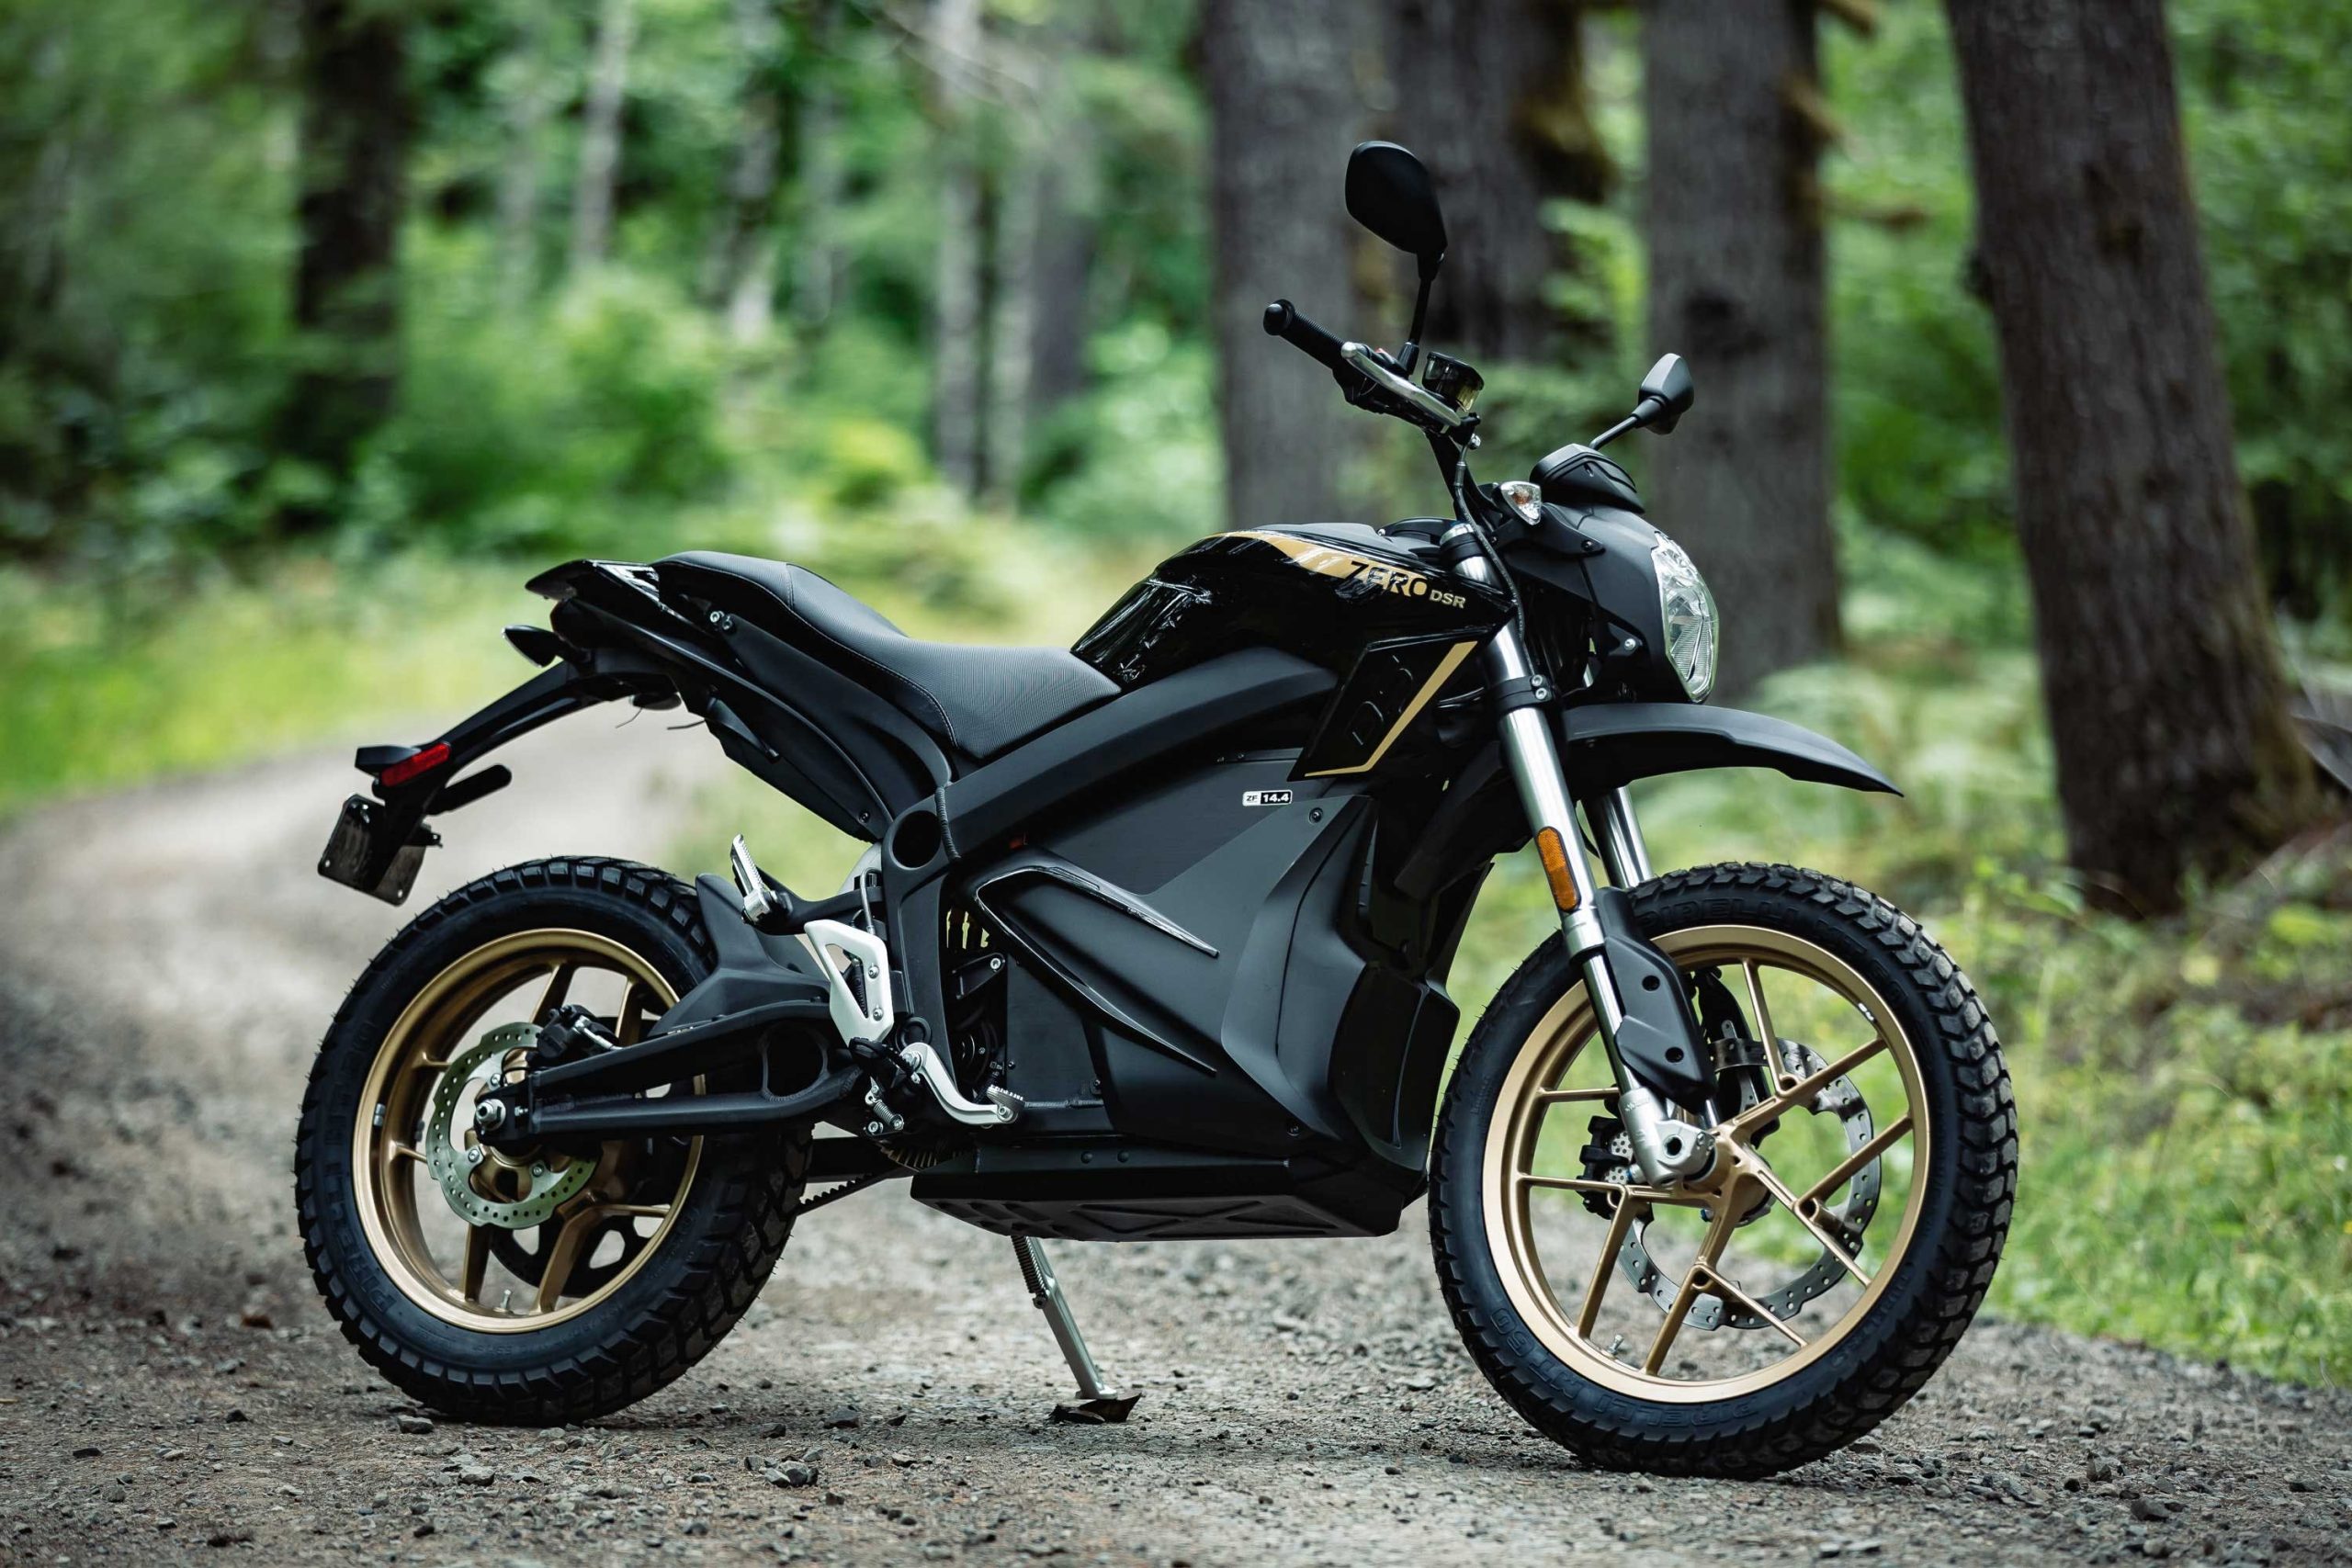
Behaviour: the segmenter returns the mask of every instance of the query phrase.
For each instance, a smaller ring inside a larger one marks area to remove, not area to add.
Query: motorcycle
[[[1695,397],[1688,367],[1667,355],[1620,423],[1499,484],[1474,480],[1478,372],[1419,343],[1447,236],[1427,171],[1402,147],[1368,141],[1348,162],[1347,210],[1419,264],[1412,327],[1396,353],[1332,336],[1279,300],[1263,326],[1329,369],[1347,402],[1420,432],[1444,479],[1451,514],[1387,525],[1275,524],[1204,538],[1163,562],[1066,651],[921,642],[804,567],[702,551],[644,564],[578,559],[534,579],[550,619],[505,635],[543,672],[428,743],[361,749],[371,789],[346,801],[319,869],[397,905],[446,815],[512,782],[488,752],[558,717],[614,701],[694,714],[733,761],[868,846],[839,891],[808,897],[763,873],[739,835],[725,880],[588,857],[514,865],[447,894],[395,937],[357,982],[322,1044],[300,1115],[299,1222],[320,1292],[361,1355],[413,1398],[467,1419],[546,1426],[594,1418],[647,1396],[709,1351],[761,1290],[801,1214],[876,1184],[1006,1237],[1077,1381],[1066,1419],[1121,1421],[1137,1399],[1096,1367],[1044,1250],[1046,1241],[1384,1235],[1422,1195],[1442,1293],[1477,1366],[1531,1424],[1597,1466],[1751,1477],[1805,1463],[1862,1436],[1925,1384],[1971,1321],[2001,1254],[2016,1178],[2015,1114],[1999,1044],[1969,982],[1912,918],[1824,873],[1745,863],[1654,872],[1627,786],[1691,770],[1750,766],[1864,792],[1894,785],[1845,747],[1776,718],[1712,706],[1718,611],[1700,573],[1601,448],[1630,431],[1672,432]],[[1521,962],[1460,1049],[1447,976],[1490,866],[1532,842],[1559,927]]]

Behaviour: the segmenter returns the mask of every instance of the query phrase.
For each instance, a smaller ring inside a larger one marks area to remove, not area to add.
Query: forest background
[[[1645,6],[1510,0],[8,0],[0,5],[0,818],[54,797],[322,742],[429,734],[519,672],[494,628],[537,614],[521,579],[560,558],[724,547],[809,563],[925,636],[1066,642],[1161,555],[1217,528],[1338,514],[1378,522],[1442,507],[1411,437],[1349,413],[1314,367],[1258,333],[1257,308],[1283,293],[1333,330],[1394,343],[1408,302],[1399,265],[1341,219],[1338,176],[1355,140],[1387,134],[1430,157],[1454,230],[1431,340],[1487,371],[1487,478],[1610,422],[1657,351],[1690,356],[1700,400],[1678,435],[1617,449],[1716,582],[1737,700],[1822,728],[1883,765],[1910,791],[1894,804],[1740,775],[1644,788],[1660,864],[1748,856],[1820,864],[1919,910],[1985,990],[2020,1081],[2025,1175],[1996,1308],[2327,1382],[2352,1377],[2352,857],[2324,773],[2301,763],[2292,818],[2142,883],[2104,871],[2043,712],[2066,573],[2032,570],[2034,487],[2017,484],[2018,411],[2131,368],[2068,363],[2004,394],[2000,248],[1979,221],[1962,82],[1992,103],[1989,70],[1962,73],[1944,10],[1920,0],[1658,0]],[[2260,657],[2319,756],[2352,653],[2352,11],[2259,0],[2178,0],[2145,79],[2170,73],[2210,303],[2179,301],[2227,385],[2218,475],[2249,555]],[[789,881],[837,874],[847,849],[746,782],[681,803],[678,864],[698,869],[747,824]],[[1479,916],[1453,987],[1473,1014],[1544,927],[1539,880],[1513,866]],[[2145,588],[2150,647],[2202,568]],[[2105,624],[2137,640],[2132,601],[2109,583]],[[1977,175],[2006,150],[1980,112]]]

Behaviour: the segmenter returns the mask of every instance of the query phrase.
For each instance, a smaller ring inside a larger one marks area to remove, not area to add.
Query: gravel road
[[[1905,1562],[2111,1562],[2135,1555],[2278,1563],[2352,1559],[2352,1396],[2295,1389],[2131,1347],[1983,1322],[1925,1394],[1856,1450],[1771,1483],[1668,1483],[1589,1472],[1523,1427],[1470,1366],[1438,1302],[1418,1212],[1385,1240],[1058,1248],[1062,1277],[1111,1371],[1149,1390],[1130,1426],[1079,1429],[1043,1419],[1066,1375],[1001,1241],[915,1207],[887,1187],[808,1218],[752,1316],[698,1368],[650,1402],[588,1428],[521,1432],[430,1420],[369,1373],[314,1303],[289,1222],[292,1122],[309,1055],[347,983],[401,916],[320,880],[311,867],[350,774],[340,753],[51,807],[0,834],[0,1561],[1080,1562],[1758,1562],[1855,1557]],[[550,852],[659,854],[682,793],[721,763],[698,739],[573,723],[514,749],[518,787],[447,820],[452,845],[429,858],[419,900],[494,864]]]

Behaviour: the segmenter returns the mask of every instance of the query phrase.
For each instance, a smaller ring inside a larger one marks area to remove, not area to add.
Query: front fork
[[[1627,1017],[1607,953],[1608,934],[1596,909],[1596,886],[1545,706],[1544,677],[1534,671],[1515,626],[1506,623],[1481,650],[1489,690],[1500,699],[1499,741],[1532,833],[1539,840],[1567,950],[1593,1000],[1598,1026],[1617,1084],[1619,1111],[1635,1162],[1648,1183],[1665,1187],[1705,1173],[1713,1162],[1713,1140],[1705,1130],[1678,1119],[1665,1101],[1629,1070],[1618,1040]],[[1646,851],[1628,793],[1621,786],[1601,797],[1594,826],[1604,868],[1614,885],[1626,888],[1652,874]],[[1495,570],[1482,552],[1464,555],[1453,567],[1458,574],[1480,583],[1492,583]]]

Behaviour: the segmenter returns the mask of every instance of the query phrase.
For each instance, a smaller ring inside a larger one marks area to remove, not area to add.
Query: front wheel
[[[1481,1019],[1452,1077],[1432,1152],[1431,1239],[1442,1289],[1458,1327],[1489,1381],[1535,1426],[1595,1465],[1679,1474],[1755,1478],[1807,1463],[1862,1436],[1921,1388],[1956,1343],[1988,1288],[2009,1223],[2017,1160],[2013,1097],[1996,1036],[1967,979],[1915,921],[1873,895],[1819,874],[1781,866],[1724,864],[1666,875],[1632,891],[1640,929],[1681,970],[1716,1066],[1717,1102],[1680,1113],[1715,1130],[1719,1156],[1708,1177],[1669,1190],[1644,1186],[1615,1114],[1615,1090],[1584,988],[1556,940],[1526,959]]]

